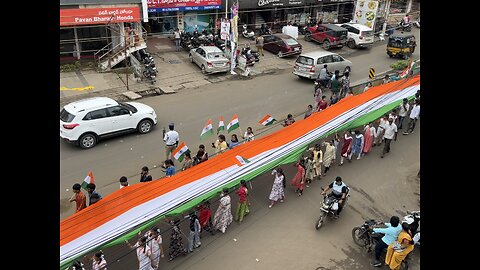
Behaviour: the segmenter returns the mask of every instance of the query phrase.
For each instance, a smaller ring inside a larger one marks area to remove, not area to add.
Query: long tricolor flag
[[[184,142],[182,142],[173,152],[173,156],[180,162],[182,162],[184,158],[184,154],[188,151],[188,148]]]
[[[267,114],[263,119],[259,121],[259,125],[260,124],[264,126],[267,126],[273,124],[276,119],[275,119],[269,115]]]
[[[87,190],[87,185],[91,183],[94,184],[94,177],[92,171],[89,171],[88,175],[87,175],[82,183],[81,187],[86,190]]]
[[[213,130],[212,121],[210,118],[204,127],[201,133],[200,137],[202,140],[207,138],[213,135]]]
[[[225,130],[224,119],[222,115],[220,118],[220,119],[217,131],[217,135],[220,131]]]
[[[353,96],[326,109],[324,113],[311,116],[288,129],[281,129],[271,134],[250,142],[248,147],[236,147],[222,154],[223,158],[219,159],[213,158],[193,167],[185,172],[159,181],[152,181],[145,183],[149,188],[142,185],[129,186],[127,193],[124,189],[117,190],[93,205],[60,221],[60,269],[67,269],[73,261],[94,250],[103,249],[123,243],[139,231],[143,231],[151,227],[151,224],[160,222],[166,215],[178,215],[196,207],[198,201],[213,197],[222,187],[237,185],[240,179],[250,180],[266,171],[300,158],[300,156],[311,143],[340,130],[348,130],[372,122],[402,103],[403,98],[413,99],[415,94],[420,88],[420,74],[407,79],[372,87],[366,92]],[[238,166],[237,155],[251,157],[248,166]]]
[[[241,156],[237,155],[236,154],[236,158],[238,162],[237,164],[240,166],[242,166],[250,162],[249,160]]]
[[[401,73],[399,77],[401,78],[405,78],[409,73],[412,69],[414,65],[414,61],[413,63],[412,59],[410,59],[410,63],[408,67]]]
[[[228,133],[229,133],[234,130],[238,128],[239,128],[239,123],[238,116],[235,114],[232,119],[228,124],[227,127]]]

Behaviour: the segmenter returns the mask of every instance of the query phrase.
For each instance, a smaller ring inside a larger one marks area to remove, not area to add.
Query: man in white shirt
[[[418,119],[420,111],[420,101],[421,100],[417,99],[415,101],[409,117],[410,117],[409,126],[406,132],[403,133],[403,135],[407,135],[411,133],[413,133],[413,131],[415,127],[416,122]]]
[[[380,146],[382,142],[385,128],[385,125],[389,122],[387,121],[388,117],[388,114],[385,114],[385,116],[381,118],[377,129],[377,136],[375,139],[373,146],[377,146],[376,145]]]
[[[176,51],[180,51],[181,32],[180,31],[177,27],[176,30],[174,32],[174,36],[176,47]]]
[[[166,159],[171,159],[173,158],[170,154],[175,150],[178,145],[179,141],[179,136],[178,132],[174,130],[174,125],[175,124],[171,123],[169,125],[169,131],[165,133],[164,138],[165,139],[163,139],[166,145]]]
[[[408,110],[409,112],[410,105],[407,98],[404,98],[403,101],[403,103],[398,106],[398,111],[399,109],[398,116],[398,129],[402,129],[402,125],[405,117],[406,117]]]
[[[381,158],[383,158],[385,154],[389,152],[390,150],[390,144],[392,140],[392,138],[395,142],[397,138],[397,127],[394,123],[393,124],[394,120],[393,118],[389,118],[387,123],[385,124],[384,129],[385,129],[384,133],[384,137],[385,143],[382,153]]]

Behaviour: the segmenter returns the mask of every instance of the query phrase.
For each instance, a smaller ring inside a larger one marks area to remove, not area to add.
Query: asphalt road
[[[372,269],[370,262],[373,256],[354,244],[351,235],[352,228],[361,225],[365,219],[372,218],[387,221],[391,215],[403,216],[407,210],[419,210],[419,181],[416,177],[419,167],[420,141],[420,123],[414,133],[408,136],[399,135],[397,142],[392,142],[392,151],[381,160],[379,147],[375,147],[366,157],[341,166],[334,165],[326,178],[315,180],[302,197],[296,197],[293,187],[287,186],[285,202],[268,209],[268,196],[274,179],[269,173],[255,178],[251,192],[251,211],[242,224],[232,223],[225,234],[202,235],[202,246],[189,255],[167,262],[166,258],[161,260],[160,269],[193,269],[197,270],[244,269],[303,269],[307,270],[326,269]],[[126,175],[131,184],[138,183],[140,168],[145,165],[149,166],[154,179],[165,176],[157,166],[164,160],[164,145],[162,141],[162,127],[174,122],[182,140],[195,152],[200,142],[208,146],[213,140],[199,141],[200,131],[208,119],[212,118],[215,129],[220,115],[228,122],[233,114],[238,114],[243,131],[250,125],[257,134],[261,127],[257,122],[267,113],[278,119],[284,118],[288,113],[299,114],[306,109],[306,104],[313,104],[313,86],[311,82],[295,78],[288,69],[271,75],[265,75],[245,80],[228,81],[197,88],[184,90],[174,95],[165,95],[142,99],[141,101],[155,108],[159,117],[159,123],[152,133],[145,135],[132,134],[100,142],[95,148],[85,151],[60,141],[61,170],[60,197],[60,220],[73,212],[72,204],[67,201],[71,196],[71,186],[76,182],[81,182],[89,170],[93,171],[99,192],[105,196],[117,189],[119,176]],[[352,188],[351,198],[338,221],[329,219],[318,232],[313,226],[319,214],[320,187],[328,185],[339,174]],[[384,46],[375,46],[369,51],[352,51],[348,57],[353,63],[352,82],[365,79],[372,64],[378,72],[386,70],[393,61],[386,55]],[[135,255],[124,244],[104,250],[110,269],[129,270],[139,267]],[[168,254],[169,232],[165,222],[161,226],[165,250]],[[412,269],[419,269],[419,248],[413,251]],[[293,165],[283,165],[288,182],[295,173]],[[237,197],[232,193],[232,211],[235,211]],[[181,227],[184,234],[188,233],[186,221]],[[218,203],[212,203],[212,213],[216,210]],[[413,57],[420,56],[418,49]],[[348,54],[349,49],[340,49]],[[275,127],[271,132],[282,127]]]
[[[161,228],[166,256],[160,263],[160,270],[221,270],[225,269],[252,270],[280,269],[285,270],[352,270],[373,269],[370,263],[373,259],[373,254],[354,244],[351,235],[352,228],[361,225],[366,218],[387,221],[393,214],[403,218],[407,210],[420,210],[420,181],[416,176],[419,169],[420,143],[420,123],[414,133],[408,136],[399,135],[398,140],[391,145],[391,151],[384,158],[380,158],[382,148],[375,146],[369,154],[358,160],[338,166],[338,160],[331,168],[327,176],[319,180],[314,180],[301,197],[296,196],[293,186],[287,185],[285,202],[276,204],[272,209],[268,208],[268,198],[274,178],[268,172],[256,178],[253,182],[250,194],[251,212],[240,225],[234,221],[228,228],[225,234],[218,232],[213,236],[204,232],[201,239],[202,245],[191,254],[177,258],[171,262],[167,262],[170,234],[166,221],[158,224]],[[336,176],[341,176],[352,189],[350,198],[338,220],[328,219],[318,231],[313,227],[319,214],[320,189],[331,183]],[[103,250],[110,269],[117,270],[135,270],[138,264],[135,253],[131,252],[124,244]],[[410,269],[416,270],[420,269],[420,249],[416,248],[412,253]],[[290,164],[282,166],[288,183],[295,174],[295,168]],[[181,224],[185,245],[188,233],[188,221]],[[238,198],[232,193],[232,212],[235,211]],[[218,208],[218,203],[214,202],[211,207],[213,213]],[[137,237],[129,241],[134,244]],[[389,269],[384,266],[379,269]]]
[[[201,130],[208,119],[212,118],[215,128],[221,115],[228,122],[234,114],[238,114],[242,130],[245,131],[247,126],[252,126],[256,134],[261,127],[257,122],[267,113],[278,119],[286,118],[287,113],[298,114],[306,110],[306,105],[313,104],[313,86],[311,81],[299,79],[292,74],[290,70],[283,70],[271,75],[264,75],[245,80],[228,81],[204,86],[194,89],[185,89],[174,95],[165,95],[145,98],[140,101],[155,108],[159,119],[158,126],[148,135],[131,134],[102,141],[93,149],[83,150],[60,141],[60,220],[73,213],[74,207],[68,200],[72,195],[71,187],[75,183],[81,183],[89,170],[93,172],[99,193],[105,196],[118,188],[118,179],[123,175],[128,176],[130,184],[138,183],[141,166],[149,166],[154,180],[165,175],[158,167],[164,160],[164,144],[162,140],[162,127],[166,127],[169,122],[174,122],[182,140],[184,140],[189,148],[195,153],[200,142],[208,146],[213,139],[202,142],[199,137]],[[335,50],[353,62],[351,79],[352,83],[366,78],[370,67],[374,67],[378,74],[389,69],[389,65],[395,61],[385,54],[385,44],[377,43],[373,48],[365,50],[352,50],[346,47]],[[302,42],[306,51],[320,48],[319,44]],[[414,32],[417,37],[418,46],[413,57],[419,59],[420,47],[419,34]],[[292,63],[292,58],[285,58],[285,62]]]

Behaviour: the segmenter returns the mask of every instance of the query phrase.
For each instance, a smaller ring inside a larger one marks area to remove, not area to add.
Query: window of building
[[[60,58],[71,57],[73,56],[74,52],[75,45],[74,30],[73,28],[60,28]]]
[[[80,43],[81,51],[81,55],[92,55],[99,50],[106,46],[111,40],[109,28],[104,26],[77,26],[77,35]]]

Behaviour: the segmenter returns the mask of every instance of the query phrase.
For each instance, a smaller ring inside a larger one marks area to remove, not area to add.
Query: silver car
[[[321,69],[323,68],[324,64],[327,64],[327,70],[333,74],[335,70],[339,70],[340,74],[341,75],[348,71],[351,72],[352,62],[335,53],[330,52],[322,50],[301,54],[297,59],[294,67],[293,74],[298,75],[296,76],[312,79],[316,79],[319,75]]]
[[[201,46],[190,50],[189,57],[190,62],[195,63],[199,66],[204,74],[208,73],[225,72],[230,71],[230,60],[226,58],[224,52],[219,49],[218,47],[214,46]]]

